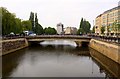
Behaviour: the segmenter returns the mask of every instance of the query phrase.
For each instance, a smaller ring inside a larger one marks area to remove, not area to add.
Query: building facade
[[[95,33],[100,35],[101,33],[101,27],[104,27],[105,28],[105,32],[103,33],[107,34],[116,33],[120,33],[117,29],[116,31],[113,24],[115,24],[115,22],[118,23],[120,22],[120,6],[113,8],[104,12],[104,13],[99,15],[99,16],[96,17],[95,22]]]
[[[75,27],[66,27],[65,30],[65,34],[68,35],[73,35],[77,34],[77,28]]]
[[[60,34],[64,34],[64,25],[62,23],[58,23],[60,24],[57,24],[57,33]]]

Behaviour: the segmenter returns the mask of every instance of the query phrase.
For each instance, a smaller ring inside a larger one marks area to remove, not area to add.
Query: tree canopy
[[[42,26],[38,23],[37,13],[36,13],[34,18],[34,13],[32,12],[31,11],[29,20],[24,20],[22,21],[21,19],[17,18],[15,14],[14,13],[10,13],[6,8],[2,7],[0,7],[0,13],[2,13],[0,17],[2,17],[2,35],[7,35],[11,33],[11,32],[15,32],[13,33],[18,34],[24,31],[32,31],[36,33],[37,34],[43,34],[43,30]]]
[[[101,34],[104,34],[105,30],[105,27],[103,25],[101,28]]]
[[[38,20],[37,13],[36,13],[31,12],[30,15],[30,19],[29,20],[31,21],[32,25],[32,31],[36,33],[38,35],[40,35],[44,33],[43,28],[41,25],[42,24],[39,24]],[[35,14],[35,17],[34,15]]]
[[[91,23],[90,25],[89,21],[86,21],[86,20],[82,18],[80,24],[77,34],[81,34],[79,33],[84,34],[90,33]]]
[[[56,32],[55,28],[47,27],[49,28],[45,28],[44,30],[44,34],[49,35],[53,35],[57,34],[57,30]]]
[[[21,19],[15,17],[17,16],[13,13],[10,13],[6,8],[2,7],[0,7],[0,8],[2,12],[2,35],[6,35],[12,32],[16,33],[20,33],[22,30]]]

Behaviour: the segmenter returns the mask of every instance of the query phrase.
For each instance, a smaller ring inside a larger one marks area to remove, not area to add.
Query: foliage
[[[95,27],[94,25],[91,32],[94,33],[95,33]]]
[[[80,35],[78,34],[83,34],[83,29],[81,27],[79,30],[78,28],[77,34]]]
[[[83,22],[83,18],[82,18],[80,23],[80,27],[78,28],[82,28]]]
[[[20,33],[24,30],[28,30],[31,31],[32,29],[32,25],[30,21],[29,20],[25,21],[21,21],[21,19],[17,18],[16,17],[14,13],[10,13],[6,8],[2,7],[0,7],[0,10],[2,10],[2,35],[7,35],[11,33],[12,32],[16,33],[14,34],[19,34]]]
[[[57,30],[56,32],[55,28],[47,27],[49,28],[45,28],[44,30],[44,34],[49,35],[53,35],[57,34]]]
[[[31,21],[27,20],[26,21],[22,21],[22,28],[23,26],[22,30],[25,31],[27,30],[30,31],[32,30],[32,26]]]
[[[29,20],[31,21],[32,27],[32,31],[34,31],[34,13],[32,12],[31,11]]]
[[[101,34],[104,34],[105,30],[105,27],[103,25],[101,28]]]
[[[38,22],[37,13],[35,13],[35,23],[34,32],[39,35],[42,34],[43,34],[43,28]]]
[[[112,31],[116,32],[116,34],[119,30],[120,32],[120,25],[116,20],[112,25]]]
[[[90,33],[90,30],[91,26],[89,22],[84,19],[84,21],[82,17],[80,24],[77,34],[81,34],[79,33],[85,34]]]
[[[22,29],[21,20],[18,18],[16,18],[15,14],[9,12],[6,8],[2,7],[0,7],[0,8],[2,11],[2,35],[6,35],[10,33],[10,32],[14,32],[16,35],[16,33],[20,33],[22,31],[21,27]]]
[[[35,22],[34,19],[34,13],[32,12],[31,11],[29,20],[21,21],[21,19],[15,17],[17,16],[13,13],[10,13],[6,8],[2,7],[0,7],[0,13],[2,13],[2,17],[1,15],[2,19],[2,35],[7,35],[11,33],[12,32],[14,32],[16,34],[22,33],[21,32],[26,30],[29,31],[33,31],[34,33],[34,30],[36,34],[43,34],[43,30],[42,26],[38,23],[37,14],[36,12],[35,17]]]

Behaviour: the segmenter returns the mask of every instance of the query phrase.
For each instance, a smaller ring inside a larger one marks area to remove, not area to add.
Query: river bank
[[[120,64],[120,52],[119,54],[120,48],[119,50],[120,46],[113,44],[112,44],[102,41],[94,39],[91,39],[89,44],[89,48],[90,47],[96,50],[102,54],[106,56],[116,62]],[[22,49],[29,46],[29,44],[27,40],[28,39],[23,38],[19,38],[19,39],[3,40],[2,42],[2,46],[1,44],[2,48],[1,46],[2,50],[2,54],[0,55],[5,55],[12,52]]]

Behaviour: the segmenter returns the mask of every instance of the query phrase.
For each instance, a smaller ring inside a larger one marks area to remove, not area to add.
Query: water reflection
[[[106,77],[118,77],[116,78],[120,79],[120,65],[117,63],[106,57],[100,53],[90,48],[90,53],[92,57],[94,62],[98,65],[100,69],[100,73],[105,73],[106,75]]]
[[[76,47],[75,43],[73,42],[67,41],[67,42],[65,40],[62,45],[62,43],[62,41],[58,42],[60,41],[55,42],[53,40],[52,42],[48,41],[49,42],[44,42],[37,46],[33,46],[19,51],[9,54],[5,56],[3,56],[3,73],[2,71],[4,78],[6,75],[6,77],[10,76],[8,77],[105,77],[107,73],[108,75],[109,73],[109,71],[105,69],[104,64],[102,68],[102,66],[99,62],[94,59],[95,58],[94,53],[98,54],[94,51],[88,48],[81,47]],[[101,72],[101,69],[107,72]],[[53,44],[55,43],[59,42],[58,43],[60,44]],[[68,43],[65,45],[63,45],[65,43]],[[111,74],[110,74],[111,76],[113,75]],[[92,54],[92,58],[91,56]]]

